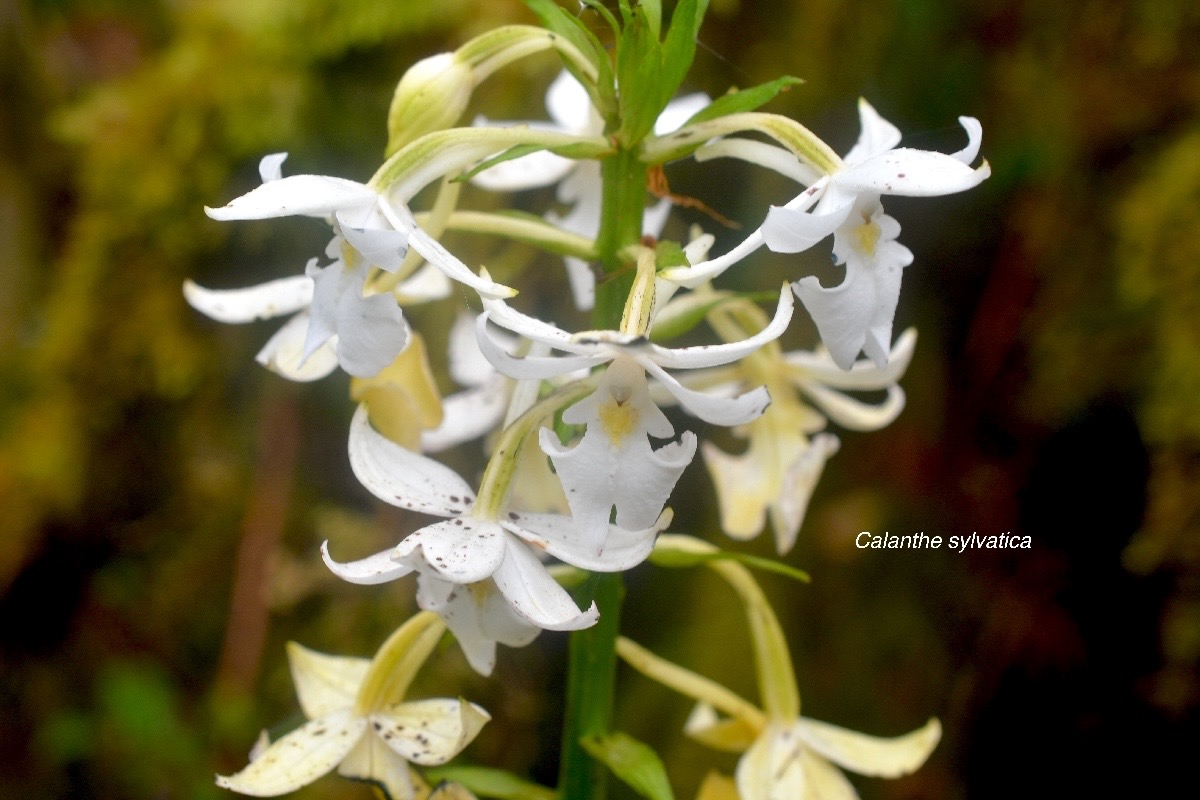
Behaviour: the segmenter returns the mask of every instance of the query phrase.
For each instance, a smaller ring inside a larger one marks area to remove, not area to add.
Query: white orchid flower
[[[580,443],[566,449],[548,429],[540,433],[541,448],[551,457],[562,482],[572,514],[593,552],[604,549],[611,509],[615,506],[617,526],[639,529],[653,523],[681,473],[694,456],[697,443],[694,433],[685,432],[680,441],[653,450],[648,437],[673,438],[675,429],[650,398],[646,374],[650,374],[688,411],[709,423],[728,426],[742,424],[760,415],[771,400],[762,386],[734,397],[719,397],[688,389],[666,371],[670,369],[692,370],[727,364],[743,358],[785,331],[794,303],[785,285],[772,322],[756,334],[738,342],[673,349],[654,345],[641,334],[607,330],[573,334],[516,311],[501,300],[484,300],[485,311],[477,320],[477,333],[483,354],[502,373],[520,379],[543,379],[608,363],[608,367],[594,393],[563,412],[563,421],[588,426]],[[568,354],[563,356],[515,358],[493,339],[488,322]]]
[[[857,793],[838,767],[868,776],[895,777],[916,771],[927,759],[941,738],[941,724],[933,718],[914,732],[893,739],[870,736],[801,716],[799,693],[786,641],[779,622],[757,583],[743,565],[723,559],[704,562],[729,582],[745,606],[762,705],[758,707],[720,684],[669,661],[622,637],[617,644],[618,654],[634,668],[662,684],[698,701],[684,731],[709,747],[743,754],[736,768],[736,784],[740,800],[857,800]],[[666,552],[710,555],[719,551],[709,543],[688,536],[664,535],[657,546]]]
[[[251,796],[274,796],[292,792],[337,768],[339,775],[380,785],[392,800],[412,800],[423,781],[408,770],[409,762],[428,767],[444,764],[463,750],[491,717],[483,708],[460,699],[403,700],[416,673],[437,645],[445,629],[435,614],[421,613],[407,621],[380,648],[373,660],[321,654],[290,642],[288,656],[297,695],[308,722],[265,748],[256,747],[250,764],[236,775],[217,777],[218,786]]]
[[[304,275],[273,281],[246,289],[223,291],[206,289],[188,281],[183,290],[191,306],[220,322],[241,323],[299,312],[265,345],[256,360],[292,380],[309,381],[326,376],[339,364],[349,373],[359,377],[372,377],[391,362],[407,343],[409,330],[396,297],[419,301],[447,296],[449,285],[428,279],[428,268],[410,276],[390,293],[365,295],[372,267],[395,272],[401,265],[410,245],[421,254],[432,268],[481,292],[510,296],[513,290],[480,278],[416,225],[407,209],[365,184],[334,177],[310,175],[281,176],[284,152],[265,156],[259,164],[263,185],[219,208],[205,211],[216,220],[255,219],[300,215],[331,218],[336,233],[324,252],[333,262],[321,268],[316,258],[309,261]]]
[[[351,425],[349,448],[352,468],[362,484],[380,499],[401,508],[445,518],[408,535],[398,546],[352,563],[335,562],[324,545],[322,554],[331,570],[347,581],[369,585],[397,579],[417,570],[425,578],[419,598],[429,610],[452,610],[446,621],[454,631],[496,632],[493,640],[512,643],[511,620],[495,614],[493,589],[498,590],[520,621],[545,630],[575,630],[593,625],[599,614],[594,604],[582,612],[548,572],[540,557],[542,553],[586,570],[607,572],[626,570],[646,559],[658,532],[670,521],[667,513],[641,531],[609,526],[604,551],[599,554],[587,545],[577,523],[561,515],[518,512],[493,498],[481,503],[465,480],[444,465],[394,443],[371,428],[365,410],[360,407]],[[482,651],[473,632],[466,633],[464,649],[469,658]],[[455,584],[463,590],[456,605],[444,584]],[[475,603],[475,611],[468,610],[467,598]],[[479,670],[482,660],[477,656],[472,663]]]
[[[810,186],[786,205],[772,208],[762,226],[726,255],[694,266],[664,271],[664,277],[691,288],[714,277],[764,244],[773,251],[790,253],[806,250],[833,233],[835,263],[846,265],[846,279],[836,287],[825,288],[811,275],[792,286],[812,317],[835,363],[848,370],[861,350],[882,367],[886,364],[903,268],[912,262],[912,253],[896,241],[900,224],[882,212],[881,195],[932,196],[954,193],[975,187],[991,174],[986,160],[974,170],[969,166],[978,156],[983,133],[979,121],[970,117],[958,118],[969,137],[967,148],[950,155],[935,152],[896,147],[901,137],[899,130],[882,118],[864,99],[859,102],[862,130],[858,141],[834,173],[822,177],[779,148],[745,140],[724,140],[700,149],[697,159],[721,156],[736,157],[771,168]]]
[[[592,160],[571,160],[543,150],[508,161],[501,162],[478,174],[471,182],[491,191],[519,191],[558,184],[557,195],[559,201],[572,207],[563,217],[552,212],[545,215],[549,221],[570,232],[591,238],[598,234],[601,212],[602,184],[599,162]],[[552,122],[531,121],[501,122],[478,119],[475,124],[522,125],[566,133],[590,136],[603,134],[603,122],[592,105],[587,90],[565,69],[552,83],[546,94],[545,103]],[[662,135],[675,131],[688,119],[712,101],[706,94],[696,93],[673,99],[656,120],[655,135]],[[595,298],[595,277],[586,261],[566,256],[565,262],[576,307],[582,310],[592,309]],[[644,211],[642,231],[657,238],[665,225],[672,204],[667,198]]]

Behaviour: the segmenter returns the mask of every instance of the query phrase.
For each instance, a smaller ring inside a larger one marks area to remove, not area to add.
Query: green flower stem
[[[570,637],[565,716],[558,791],[561,800],[601,800],[606,797],[607,766],[590,756],[582,747],[581,740],[587,736],[605,736],[611,731],[616,668],[616,643],[619,636],[621,604],[625,593],[621,573],[598,573],[592,575],[575,599],[583,607],[594,601],[599,609],[599,621],[591,628],[573,632]]]
[[[602,162],[601,169],[604,190],[600,226],[596,241],[596,249],[605,277],[598,283],[594,319],[597,329],[618,329],[634,276],[633,271],[622,257],[622,250],[640,241],[646,194],[647,166],[640,161],[636,149],[619,151]]]

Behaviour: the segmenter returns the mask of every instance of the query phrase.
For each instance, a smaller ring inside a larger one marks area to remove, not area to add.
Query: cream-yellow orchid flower
[[[292,792],[337,768],[340,775],[377,784],[393,800],[411,800],[427,787],[407,769],[410,762],[425,766],[443,765],[466,747],[491,717],[483,708],[460,699],[403,700],[413,679],[446,630],[443,622],[433,613],[421,612],[402,625],[380,648],[373,660],[321,654],[291,642],[288,647],[289,661],[300,705],[310,721],[266,747],[237,775],[217,777],[218,786],[251,796],[274,796]]]
[[[924,763],[940,739],[941,724],[934,718],[912,733],[894,738],[873,737],[801,716],[800,700],[788,649],[779,623],[757,584],[743,565],[727,560],[710,560],[708,564],[731,584],[745,606],[750,628],[762,707],[758,707],[718,683],[661,658],[626,638],[618,639],[617,654],[646,676],[699,701],[684,730],[692,737],[714,748],[744,753],[736,769],[736,787],[741,800],[855,800],[857,793],[838,767],[875,777],[894,777],[915,771]],[[714,546],[688,536],[662,535],[657,549],[702,555],[718,552]],[[713,797],[724,796],[712,787]]]

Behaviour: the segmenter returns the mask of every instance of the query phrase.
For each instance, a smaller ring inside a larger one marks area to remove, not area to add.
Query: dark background
[[[958,798],[1143,795],[1187,787],[1200,701],[1200,135],[1200,8],[1193,0],[713,2],[688,89],[716,94],[790,73],[806,80],[766,109],[797,117],[843,153],[857,136],[856,97],[863,96],[906,134],[904,145],[950,152],[963,146],[958,114],[980,117],[993,177],[965,196],[885,201],[917,259],[907,270],[896,326],[920,329],[904,415],[878,434],[843,433],[789,561],[814,575],[811,586],[762,578],[789,632],[806,714],[864,732],[895,736],[939,715],[946,735],[925,769],[903,780],[854,779],[865,797]],[[0,6],[0,672],[0,795],[30,797],[203,798],[220,796],[211,775],[239,768],[260,726],[282,731],[299,721],[281,644],[293,637],[318,650],[367,655],[412,608],[408,583],[368,590],[337,583],[317,560],[316,544],[332,537],[365,554],[395,541],[418,522],[373,504],[346,469],[346,379],[292,387],[251,361],[273,328],[216,326],[184,306],[183,278],[226,288],[293,273],[323,244],[321,226],[301,220],[222,226],[201,213],[254,185],[260,155],[289,149],[288,169],[366,179],[380,161],[391,89],[407,65],[501,23],[532,20],[519,2],[323,0],[180,2],[18,0]],[[476,699],[495,716],[466,756],[552,781],[564,639],[549,633],[528,649],[503,652],[493,681],[474,677],[453,648],[438,656],[420,687]],[[725,586],[706,575],[641,568],[630,576],[624,626],[635,639],[755,697],[744,630]],[[681,738],[687,701],[623,672],[618,725],[661,750],[680,797],[689,797],[712,762],[729,773],[734,760]],[[697,197],[750,228],[792,191],[785,181],[735,163],[670,166],[672,190]],[[535,118],[557,66],[550,56],[527,60],[484,83],[472,110],[497,118]],[[869,551],[852,546],[858,531],[1031,535],[1032,551]],[[678,528],[716,536],[713,493],[698,461],[677,489]],[[763,254],[730,283],[759,287],[812,272],[835,279],[826,257]],[[437,351],[456,301],[410,314]],[[465,237],[450,243],[469,263],[529,259]],[[327,778],[302,797],[367,797],[366,789]],[[665,234],[677,238],[705,217],[683,209]],[[812,346],[813,329],[795,323],[786,345]],[[539,212],[553,195],[533,193],[517,201]],[[466,449],[449,461],[471,474]],[[718,232],[719,253],[741,234]],[[767,536],[743,548],[769,555]]]

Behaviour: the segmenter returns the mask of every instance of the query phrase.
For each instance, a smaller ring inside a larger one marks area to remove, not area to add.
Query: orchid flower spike
[[[493,191],[514,191],[558,185],[558,200],[572,208],[564,217],[551,212],[546,215],[547,220],[572,233],[594,238],[599,230],[601,212],[602,184],[599,162],[592,160],[571,160],[547,151],[539,151],[509,161],[501,162],[474,176],[472,183]],[[475,124],[526,125],[536,128],[588,136],[603,134],[603,121],[592,105],[587,91],[572,74],[564,70],[549,87],[545,101],[552,122],[531,121],[497,122],[479,118]],[[706,94],[696,93],[671,100],[656,122],[655,133],[662,136],[679,128],[684,122],[712,101]],[[565,257],[565,263],[576,306],[582,310],[592,309],[595,299],[595,277],[586,261],[574,257]],[[658,238],[665,226],[671,205],[667,198],[644,211],[642,233]]]
[[[379,784],[393,800],[412,800],[424,782],[409,771],[408,763],[434,767],[448,762],[471,742],[491,716],[482,707],[459,699],[404,700],[411,682],[446,630],[436,615],[425,612],[410,619],[389,638],[371,660],[321,654],[290,642],[287,651],[297,695],[308,722],[257,753],[246,768],[231,776],[217,777],[218,786],[252,796],[276,796],[294,791],[335,769],[343,776]]]

